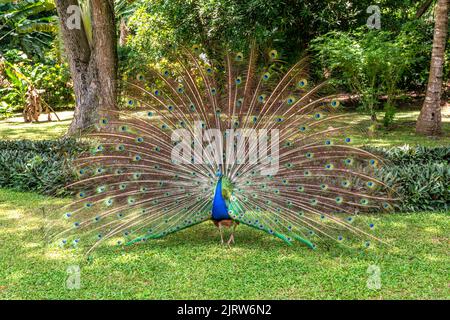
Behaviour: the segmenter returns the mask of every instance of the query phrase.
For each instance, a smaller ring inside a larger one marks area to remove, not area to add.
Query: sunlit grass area
[[[56,121],[55,115],[52,115],[52,121],[48,122],[47,115],[41,115],[39,120],[42,122],[36,123],[25,123],[22,116],[18,115],[8,119],[0,120],[0,140],[25,139],[37,140],[46,139],[54,139],[62,136],[66,133],[72,119],[73,112],[71,111],[56,112],[61,120],[62,121]]]
[[[349,126],[353,127],[344,133],[352,137],[355,144],[360,145],[382,146],[384,147],[404,145],[404,144],[415,145],[419,144],[431,146],[450,145],[450,108],[443,109],[443,135],[439,137],[433,138],[415,134],[415,124],[419,111],[404,111],[396,113],[396,120],[391,129],[388,130],[381,127],[375,130],[371,128],[372,124],[368,116],[357,113],[346,113],[344,117],[334,122],[334,126]],[[47,122],[45,114],[41,116],[42,123],[24,123],[22,117],[16,117],[0,121],[0,139],[51,139],[63,136],[66,132],[71,120],[72,115],[71,111],[57,112],[62,121],[57,121]],[[377,118],[382,119],[383,114],[379,113]]]
[[[88,262],[80,252],[57,249],[44,245],[49,231],[43,218],[66,200],[49,198],[30,193],[22,193],[0,189],[0,299],[101,299],[106,298],[129,299],[292,299],[300,298],[347,299],[448,299],[449,249],[450,222],[448,214],[442,213],[388,214],[362,217],[375,223],[384,240],[391,245],[379,245],[367,250],[350,250],[336,244],[312,251],[301,245],[287,246],[279,240],[245,226],[240,226],[236,233],[236,244],[230,249],[219,244],[219,234],[213,225],[208,222],[161,239],[130,247],[125,250],[118,247],[103,247],[97,251],[92,261]],[[65,285],[71,273],[66,272],[73,265],[80,266],[81,289],[70,289]],[[368,289],[367,282],[369,277],[378,266],[380,271],[381,289]]]

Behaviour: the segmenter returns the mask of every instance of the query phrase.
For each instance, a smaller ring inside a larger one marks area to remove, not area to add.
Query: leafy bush
[[[389,185],[393,186],[396,191],[400,196],[401,199],[395,204],[399,209],[406,212],[419,211],[450,210],[450,192],[449,188],[450,174],[450,165],[443,163],[429,163],[425,165],[421,164],[399,165],[388,167],[384,167],[381,171],[382,180]]]
[[[386,160],[386,165],[379,171],[382,181],[395,189],[401,199],[396,205],[400,211],[450,210],[450,190],[449,186],[450,176],[450,147],[430,147],[418,146],[414,147],[406,146],[387,149],[388,148],[364,148],[367,150],[378,154]]]
[[[59,105],[65,107],[74,101],[69,69],[67,63],[59,64],[50,59],[42,62],[32,62],[24,52],[14,49],[6,52],[4,56],[5,58],[0,69],[0,73],[4,72],[7,83],[0,90],[3,94],[0,98],[0,102],[3,102],[2,110],[8,108],[11,110],[21,110],[25,104],[25,94],[28,88],[31,83],[36,89],[43,90],[42,96],[46,103],[56,110]]]
[[[450,192],[449,188],[450,174],[450,147],[406,147],[382,148],[364,148],[385,158],[387,164],[379,172],[381,180],[395,189],[401,200],[395,204],[400,211],[448,210],[450,206]],[[33,191],[44,194],[55,195],[64,195],[68,193],[63,188],[77,177],[70,168],[72,160],[80,153],[89,149],[87,144],[74,139],[32,141],[28,140],[10,141],[0,141],[0,187],[11,188],[26,191]]]
[[[418,164],[441,163],[448,164],[450,161],[450,147],[437,147],[415,146],[406,145],[401,147],[386,148],[364,147],[365,150],[378,154],[386,160],[390,162],[394,165],[411,165]]]
[[[61,139],[59,140],[51,140],[33,141],[27,140],[7,141],[0,141],[0,183],[0,187],[10,188],[25,191],[34,191],[42,194],[55,195],[62,195],[67,193],[62,188],[75,178],[70,168],[71,160],[79,153],[87,149],[87,146],[73,139]]]
[[[315,62],[321,70],[331,73],[334,82],[352,93],[360,94],[361,111],[369,113],[375,121],[376,117],[375,111],[380,109],[379,98],[383,95],[387,95],[387,101],[384,106],[385,116],[383,123],[387,127],[394,121],[395,107],[395,100],[400,90],[401,85],[405,83],[404,78],[409,76],[409,82],[418,85],[423,85],[423,67],[429,59],[429,53],[431,45],[430,40],[426,41],[426,35],[417,36],[417,31],[413,32],[411,24],[405,24],[404,29],[398,34],[388,31],[368,30],[364,27],[351,32],[335,31],[330,32],[313,40],[311,48],[317,57]],[[418,66],[422,67],[417,71]]]

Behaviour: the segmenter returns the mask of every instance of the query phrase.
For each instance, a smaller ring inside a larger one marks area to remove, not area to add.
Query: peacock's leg
[[[223,233],[222,228],[222,224],[219,222],[218,226],[221,238],[221,244],[224,244]]]
[[[227,243],[229,246],[231,242],[232,243],[234,244],[235,243],[234,238],[234,233],[237,226],[237,225],[235,222],[233,225],[231,234],[229,239]]]

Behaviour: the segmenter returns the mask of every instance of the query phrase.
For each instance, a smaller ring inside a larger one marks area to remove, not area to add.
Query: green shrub
[[[418,164],[387,166],[380,171],[383,181],[394,188],[400,197],[400,201],[397,202],[395,206],[402,211],[406,212],[421,211],[438,211],[450,209],[450,191],[449,187],[450,175],[450,165],[443,163],[430,163],[426,164]]]
[[[70,168],[71,162],[78,154],[87,149],[85,145],[73,139],[61,139],[57,140],[51,140],[33,141],[27,140],[7,141],[0,141],[0,187],[9,188],[25,191],[34,191],[42,194],[53,195],[63,195],[67,193],[62,188],[75,178]]]
[[[394,188],[401,201],[396,202],[397,211],[417,211],[448,210],[450,206],[450,191],[449,187],[450,175],[450,147],[413,147],[405,146],[387,149],[365,147],[366,150],[376,153],[385,159],[386,165],[378,172],[381,180]],[[32,141],[28,140],[10,141],[0,141],[0,187],[26,191],[34,191],[42,194],[55,195],[65,195],[69,193],[62,188],[77,178],[71,169],[72,160],[82,152],[89,149],[87,144],[74,139]]]
[[[416,146],[412,146],[406,145],[401,147],[385,148],[364,147],[364,149],[377,154],[386,160],[396,165],[423,164],[427,164],[435,162],[444,163],[449,163],[450,159],[450,147],[436,147]]]
[[[395,189],[401,199],[396,203],[396,207],[401,211],[410,211],[445,210],[450,210],[450,167],[449,163],[450,157],[450,147],[430,147],[418,146],[414,147],[406,146],[401,147],[388,148],[372,148],[366,147],[365,149],[379,155],[385,159],[386,164],[379,172],[382,180],[387,184]]]

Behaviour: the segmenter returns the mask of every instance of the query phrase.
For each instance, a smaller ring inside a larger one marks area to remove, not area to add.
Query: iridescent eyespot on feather
[[[128,127],[126,125],[122,125],[119,127],[119,131],[122,132],[127,132],[128,131]]]
[[[145,140],[141,137],[137,137],[135,141],[138,143],[141,143]]]
[[[342,241],[343,240],[343,236],[339,235],[337,239],[339,240],[337,241]]]
[[[353,164],[353,159],[352,158],[348,158],[344,160],[344,162],[346,165],[350,165]]]
[[[133,106],[134,104],[134,100],[130,99],[127,101],[128,106]]]
[[[375,159],[371,159],[370,158],[369,163],[371,166],[376,166],[378,163],[379,162]]]
[[[274,120],[278,123],[281,123],[284,119],[285,118],[279,117],[278,117]]]
[[[180,94],[184,92],[184,88],[181,84],[177,89],[177,92],[180,93]]]
[[[366,187],[373,188],[375,185],[376,184],[372,181],[367,181],[366,185],[368,186]]]
[[[329,146],[333,144],[331,140],[325,140],[325,145]]]
[[[322,119],[323,115],[320,113],[316,113],[315,115],[314,113],[313,119],[318,120]]]
[[[277,50],[271,50],[269,53],[269,57],[272,59],[276,59],[278,57],[278,53]]]
[[[207,73],[210,74],[214,71],[213,70],[211,67],[207,67],[206,70]]]
[[[123,144],[119,144],[121,145],[116,146],[116,151],[124,151],[125,150],[125,146]]]
[[[80,225],[80,223],[78,222],[74,222],[73,226],[76,228],[78,228]]]
[[[350,182],[348,180],[343,180],[341,183],[341,185],[345,188],[351,187],[349,186],[351,185]]]
[[[341,204],[343,202],[343,198],[340,196],[339,196],[335,198],[335,202],[338,204]]]
[[[297,186],[297,191],[301,192],[305,192],[303,191],[305,190],[303,186],[299,186],[298,188]]]
[[[300,132],[305,132],[307,129],[307,127],[305,126],[300,126],[299,129]]]
[[[306,79],[300,79],[302,80],[298,81],[297,86],[299,88],[304,88],[307,84],[308,83]]]
[[[197,54],[200,53],[200,46],[198,44],[194,44],[192,47],[192,51]]]
[[[310,152],[308,152],[305,154],[306,158],[309,158],[310,159],[314,157],[314,154]]]
[[[133,161],[140,161],[142,159],[140,155],[136,155],[133,157]]]
[[[321,184],[320,187],[320,189],[324,191],[328,189],[328,185],[325,184]]]
[[[214,88],[210,88],[212,89],[210,90],[212,95],[215,95],[217,93],[217,89],[213,87]]]
[[[108,119],[107,118],[104,118],[100,119],[100,124],[103,125],[107,125],[108,123]]]
[[[370,223],[369,226],[370,229],[374,229],[375,225],[372,223]]]
[[[311,176],[311,172],[309,170],[305,170],[304,172],[304,176]]]
[[[243,98],[239,98],[236,102],[236,107],[240,108],[241,107],[243,102]]]
[[[335,99],[333,99],[330,104],[333,108],[337,108],[340,104],[339,100]]]
[[[235,57],[235,60],[238,61],[242,61],[244,56],[243,57],[243,53],[242,52],[238,52]]]
[[[153,112],[149,111],[147,114],[148,117],[152,117],[153,116]]]
[[[352,141],[350,137],[347,137],[344,139],[345,143],[351,143],[351,141]]]
[[[369,204],[369,200],[364,198],[360,200],[360,204],[363,205],[368,205]]]
[[[270,74],[271,73],[267,72],[263,74],[262,79],[266,81],[267,80],[270,78]]]
[[[163,73],[164,76],[167,77],[171,74],[170,73],[168,70],[164,70]]]
[[[143,81],[144,80],[144,76],[141,74],[137,74],[136,79],[139,81]]]
[[[236,85],[240,85],[242,82],[242,78],[241,77],[237,77],[235,80]]]
[[[265,101],[266,96],[267,95],[263,94],[258,96],[258,100],[260,103],[264,103]]]
[[[364,244],[366,248],[370,247],[370,243],[371,245],[370,241],[365,241],[365,243]]]
[[[86,173],[85,169],[79,169],[78,173],[80,174],[78,175],[84,175]]]
[[[334,167],[334,165],[330,163],[329,163],[325,165],[325,169],[328,170],[332,170]]]
[[[73,215],[72,214],[68,212],[69,213],[65,213],[64,216],[65,218],[69,218]]]
[[[195,111],[196,109],[196,108],[195,104],[191,103],[189,106],[189,107],[191,111]]]
[[[287,98],[286,102],[288,105],[292,105],[295,101],[295,97],[291,96]]]
[[[346,219],[348,223],[350,223],[354,221],[354,218],[352,217],[347,217],[347,219]]]
[[[99,186],[97,189],[97,193],[102,193],[106,191],[106,186]]]

